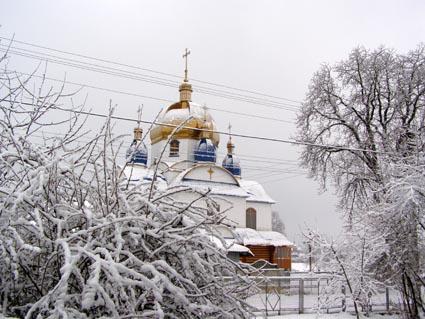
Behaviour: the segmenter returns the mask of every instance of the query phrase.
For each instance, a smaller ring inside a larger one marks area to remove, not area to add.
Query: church
[[[192,86],[188,81],[187,62],[188,51],[185,52],[186,64],[184,80],[179,87],[179,100],[166,108],[159,115],[154,126],[150,129],[150,155],[142,139],[143,132],[140,126],[134,129],[134,139],[127,151],[127,165],[124,172],[131,183],[151,182],[154,171],[157,167],[157,179],[164,187],[187,186],[198,191],[208,192],[218,205],[218,209],[225,214],[227,227],[220,227],[219,231],[226,241],[226,246],[219,240],[212,239],[220,249],[225,249],[230,258],[246,263],[253,263],[263,259],[281,269],[291,270],[291,252],[294,245],[282,234],[272,230],[272,206],[275,202],[258,182],[243,179],[242,168],[240,161],[235,153],[235,145],[232,140],[230,124],[227,145],[227,153],[221,161],[216,157],[220,139],[215,122],[207,108],[192,102]],[[197,196],[195,192],[181,192],[174,195],[177,201],[191,203]],[[197,201],[194,205],[206,205],[201,201]]]

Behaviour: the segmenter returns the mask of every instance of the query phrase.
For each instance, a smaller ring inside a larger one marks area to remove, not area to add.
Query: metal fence
[[[255,279],[261,291],[257,294],[246,299],[249,304],[255,307],[259,312],[268,316],[292,313],[312,313],[320,311],[324,313],[350,312],[354,311],[354,305],[347,293],[344,283],[341,280],[338,287],[334,282],[331,288],[329,284],[333,277],[323,274],[301,274],[297,273],[277,276],[272,276],[258,277]],[[396,292],[388,288],[384,288],[375,295],[370,295],[368,302],[369,312],[389,313],[398,310],[400,302]],[[359,309],[364,311],[367,309]]]

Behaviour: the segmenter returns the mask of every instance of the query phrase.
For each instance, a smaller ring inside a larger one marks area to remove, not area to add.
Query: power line
[[[70,59],[41,52],[34,51],[16,47],[12,46],[8,46],[0,44],[0,47],[8,48],[5,50],[14,53],[17,52],[22,53],[18,51],[13,51],[10,49],[25,51],[34,54],[41,54],[42,56],[46,56],[57,59],[68,61],[72,63],[78,63],[98,68],[107,69],[113,71],[123,72],[129,74],[143,77],[147,77],[153,80],[166,81],[165,85],[169,85],[174,87],[178,87],[180,83],[176,81],[174,81],[159,77],[156,77],[144,74],[132,72],[125,70],[103,66],[98,64],[88,63],[80,60]],[[202,89],[209,90],[218,94],[227,94],[234,95],[241,98],[255,99],[261,102],[262,101],[294,108],[296,111],[300,105],[294,105],[275,101],[262,98],[260,99],[254,97],[221,90],[213,89],[206,87],[200,86],[196,86],[197,92],[201,92],[203,93]],[[37,59],[42,59],[42,57],[34,55],[28,55],[28,57],[33,57]],[[162,84],[160,81],[158,84]],[[157,83],[156,81],[152,83]],[[232,98],[231,96],[228,98]]]
[[[243,161],[254,162],[267,163],[279,165],[294,166],[298,166],[298,160],[293,160],[278,158],[274,158],[267,156],[250,155],[237,153],[235,155]],[[66,135],[63,133],[61,133],[50,131],[43,130],[38,133],[54,136],[63,137]],[[97,137],[95,136],[91,136],[83,133],[81,138],[78,140],[87,141],[91,141]],[[222,152],[218,151],[217,154],[223,156],[227,155],[227,152]],[[115,137],[121,136],[126,137],[132,134],[121,134]],[[113,143],[121,144],[120,140]],[[42,135],[38,135],[38,137],[45,137]],[[31,135],[35,136],[34,134]]]
[[[4,49],[0,48],[0,51],[29,58],[63,65],[73,67],[79,69],[100,73],[123,78],[151,83],[169,87],[178,88],[178,83],[166,79],[154,78],[145,75],[118,69],[95,65],[93,68],[93,64],[77,61],[78,65],[73,62],[62,61],[67,60],[76,61],[60,57],[56,57],[56,59],[30,54],[12,50],[4,45],[0,45],[7,48]],[[217,90],[201,89],[197,88],[196,92],[204,94],[211,95],[228,99],[235,100],[277,109],[286,110],[294,112],[298,112],[298,106],[286,105],[282,103],[273,102],[269,102],[263,99],[258,99],[240,95],[238,96],[230,92],[218,92]],[[81,63],[89,65],[89,66],[80,65]],[[63,60],[56,60],[58,58]],[[36,52],[38,54],[44,54]]]
[[[90,56],[52,48],[51,47],[43,46],[27,42],[21,41],[15,39],[3,37],[0,36],[0,39],[6,40],[42,49],[64,54],[75,56],[100,62],[116,65],[139,70],[145,71],[153,73],[172,77],[181,79],[181,76],[177,75],[154,70],[137,66],[122,63]],[[243,89],[230,86],[202,80],[191,78],[191,81],[196,82],[202,83],[215,86],[248,93],[291,102],[298,103],[302,103],[301,101],[272,95],[250,90]]]
[[[286,176],[281,178],[276,179],[268,180],[261,182],[262,185],[271,183],[278,182],[285,180],[291,179],[297,177],[305,175],[304,173],[302,174],[294,174],[290,176]]]
[[[282,174],[292,174],[296,173],[301,174],[306,174],[302,171],[294,168],[293,169],[287,168],[276,167],[276,165],[266,166],[257,166],[243,165],[242,168],[248,171],[260,171],[265,173],[259,174],[255,174],[250,176],[246,176],[246,178],[263,177],[267,177],[274,176]],[[31,134],[30,137],[40,138],[46,140],[53,139],[57,137],[63,137],[67,134],[55,133],[53,132],[39,131],[38,134]],[[94,140],[96,138],[91,138],[75,136],[72,142],[77,144],[82,141],[88,143]],[[126,150],[122,148],[117,149],[118,158],[127,159],[127,157],[125,154]],[[53,135],[53,137],[45,136],[48,135]],[[43,145],[38,143],[34,143],[37,145]],[[123,142],[119,142],[119,144],[123,144]],[[112,144],[117,144],[117,142]]]
[[[265,137],[251,135],[245,134],[232,133],[221,131],[198,128],[184,126],[180,129],[186,129],[196,131],[201,131],[213,133],[217,133],[222,135],[258,140],[281,143],[299,146],[306,146],[323,148],[337,150],[345,150],[352,151],[373,153],[378,154],[394,155],[393,153],[374,150],[357,148],[340,146],[341,145],[329,145],[314,143],[305,142],[285,139]],[[49,105],[52,109],[79,114],[104,118],[110,118],[115,120],[130,121],[128,122],[139,123],[152,124],[162,126],[170,127],[175,128],[180,126],[178,125],[163,123],[159,122],[127,118],[119,116],[111,116],[103,114],[91,112],[83,111],[79,111],[71,109],[66,109],[53,105]],[[32,103],[20,102],[8,100],[2,100],[4,101],[26,105],[34,106]]]
[[[23,75],[28,76],[45,79],[61,83],[67,83],[67,84],[79,86],[107,92],[124,95],[149,99],[164,102],[170,103],[174,103],[175,101],[163,98],[154,97],[135,93],[128,92],[112,89],[81,83],[66,81],[54,78],[21,72],[16,71],[16,73]],[[293,124],[296,122],[281,119],[262,116],[251,114],[239,112],[230,111],[211,107],[208,107],[209,110],[225,113],[244,116],[254,118],[267,120],[285,123]]]
[[[243,169],[267,172],[272,173],[273,176],[276,173],[289,173],[300,172],[303,170],[297,169],[296,165],[292,164],[271,162],[265,160],[261,163],[271,163],[274,165],[264,166],[247,165],[245,164],[243,165]],[[39,134],[32,134],[29,136],[45,139],[53,139],[56,137],[65,137],[65,134],[42,131],[40,131]],[[96,138],[88,138],[87,136],[83,137],[75,136],[73,142],[77,142],[82,141],[88,143],[94,140]],[[119,157],[125,158],[126,148],[122,148],[116,151],[122,154],[124,154]],[[119,144],[124,146],[124,141],[117,141],[111,144]],[[257,162],[259,161],[247,159],[243,159],[242,161],[247,162],[253,161]],[[225,155],[228,153],[221,153],[217,152],[217,155]],[[286,168],[282,167],[282,165],[287,166],[291,166]],[[195,155],[193,152],[191,155]]]

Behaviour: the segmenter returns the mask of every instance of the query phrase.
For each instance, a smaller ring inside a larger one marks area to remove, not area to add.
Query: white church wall
[[[255,202],[246,201],[246,209],[250,208],[254,208],[256,210],[257,214],[257,230],[272,230],[272,211],[271,204],[267,203]]]
[[[225,211],[226,216],[231,224],[236,227],[245,227],[245,198],[238,197],[232,196],[221,196],[213,195],[214,200],[218,203],[220,207],[220,211]],[[184,203],[188,203],[199,197],[199,194],[192,192],[180,192],[182,193],[177,193],[172,196],[175,200]],[[201,199],[192,204],[195,207],[199,207],[206,208],[205,200]]]
[[[245,198],[241,197],[229,196],[220,196],[223,200],[217,199],[217,201],[220,205],[220,210],[223,211],[231,207],[230,209],[226,211],[226,216],[229,220],[233,222],[235,227],[246,227],[245,214]],[[231,205],[224,200],[230,201],[233,204]]]
[[[170,167],[171,169],[182,172],[183,171],[192,166],[193,166],[193,161],[180,161],[182,162],[177,162],[172,164]]]
[[[167,148],[164,153],[162,157],[162,161],[169,162],[174,162],[186,160],[193,161],[194,159],[194,151],[196,144],[197,146],[198,141],[193,139],[179,139],[180,144],[179,145],[179,156],[175,156],[171,157],[169,155],[169,151],[170,145],[167,145]],[[166,140],[161,140],[151,146],[151,153],[152,163],[155,158],[159,159],[161,153],[166,143]]]
[[[188,192],[182,192],[176,193],[172,195],[172,198],[179,202],[185,203],[189,203],[200,196],[200,195],[194,192],[190,192],[186,191]],[[193,205],[193,207],[200,207],[205,208],[206,206],[205,201],[201,199],[201,200],[196,201]]]
[[[169,183],[175,179],[180,172],[179,171],[169,170],[163,174],[166,179],[168,182]]]

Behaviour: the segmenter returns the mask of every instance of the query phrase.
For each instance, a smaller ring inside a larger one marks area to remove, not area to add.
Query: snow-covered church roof
[[[283,246],[294,246],[294,244],[290,241],[282,234],[278,232],[272,231],[262,231],[256,230],[249,228],[235,228],[234,232],[236,236],[236,241],[240,244],[244,245],[271,246],[276,246],[274,247]]]
[[[253,257],[253,254],[250,249],[237,243],[236,243],[234,239],[224,239],[224,245],[223,243],[220,239],[214,236],[210,236],[210,240],[220,249],[224,250],[228,252],[234,252],[238,253],[252,255]]]
[[[153,170],[145,167],[144,165],[130,164],[124,168],[124,174],[129,181],[133,183],[151,183],[153,176]],[[157,183],[156,183],[159,188],[163,190],[167,189],[168,186],[165,178],[161,174],[157,174],[156,179]]]
[[[188,186],[198,191],[204,192],[210,190],[210,195],[220,195],[240,197],[248,198],[249,194],[242,188],[238,186],[225,183],[209,182],[205,181],[187,180],[183,180],[178,184],[174,184],[174,186]]]
[[[247,201],[258,202],[270,203],[271,204],[275,203],[275,202],[266,192],[262,186],[262,185],[255,181],[252,181],[241,179],[239,181],[240,186],[249,194]]]

